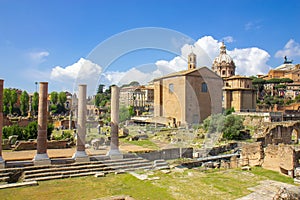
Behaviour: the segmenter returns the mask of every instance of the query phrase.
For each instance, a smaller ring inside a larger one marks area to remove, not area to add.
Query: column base
[[[36,154],[34,158],[33,157],[33,161],[34,165],[51,165],[51,161],[47,154],[48,153],[43,153],[45,154]]]
[[[89,156],[87,155],[85,151],[77,151],[73,154],[72,159],[73,159],[77,162],[90,162]]]
[[[1,155],[0,158],[0,169],[6,168],[5,167],[5,161],[2,157]]]
[[[123,159],[123,154],[117,149],[113,149],[115,150],[109,150],[109,153],[108,151],[107,156],[109,156],[111,160]]]

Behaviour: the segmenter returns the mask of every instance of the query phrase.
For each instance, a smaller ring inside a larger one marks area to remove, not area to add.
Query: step
[[[87,169],[75,170],[70,170],[55,172],[46,172],[35,174],[25,174],[24,178],[26,179],[31,178],[41,177],[45,176],[49,176],[66,175],[79,173],[88,172],[93,172],[98,171],[96,172],[100,171],[102,172],[111,170],[111,168],[106,168],[100,167],[98,168]]]
[[[137,163],[145,163],[145,164],[149,163],[149,161],[138,159],[140,160],[136,160],[136,159],[134,160],[128,160],[124,162],[125,161],[121,160],[111,162],[107,162],[103,163],[104,162],[98,162],[86,163],[83,165],[73,165],[52,166],[47,168],[37,169],[25,170],[25,175],[38,173],[47,172],[52,172],[70,170],[75,170],[99,167],[111,167],[115,166],[132,164]]]

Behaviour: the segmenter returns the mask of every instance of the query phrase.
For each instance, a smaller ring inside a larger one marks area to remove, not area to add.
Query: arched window
[[[208,92],[207,84],[204,82],[201,84],[201,92],[205,93]]]

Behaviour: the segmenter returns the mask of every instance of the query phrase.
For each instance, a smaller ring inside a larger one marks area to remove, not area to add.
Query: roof
[[[250,78],[245,76],[235,75],[236,76],[232,76],[225,79],[226,80],[239,79],[252,79]]]
[[[169,74],[165,76],[160,77],[153,80],[154,81],[155,81],[168,78],[176,77],[181,76],[185,76],[190,74],[196,71],[199,71],[201,74],[201,71],[205,70],[210,72],[216,77],[220,78],[220,77],[208,68],[206,66],[202,66],[204,67],[201,67],[193,69],[185,70]]]

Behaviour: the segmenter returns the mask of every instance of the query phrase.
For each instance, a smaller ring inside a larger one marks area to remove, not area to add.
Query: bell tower
[[[196,59],[196,53],[195,55],[192,51],[188,56],[188,70],[195,69],[196,69],[196,64],[197,66]]]

